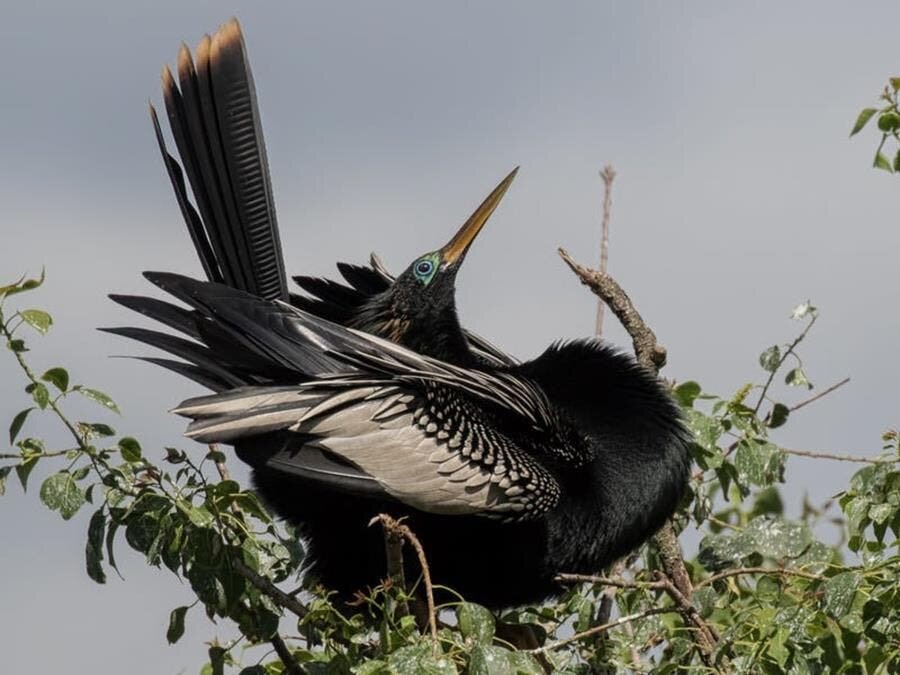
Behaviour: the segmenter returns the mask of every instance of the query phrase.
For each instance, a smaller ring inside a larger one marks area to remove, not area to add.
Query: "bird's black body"
[[[191,206],[177,161],[166,153],[154,112],[156,131],[178,200],[210,283],[157,272],[146,276],[191,309],[144,297],[113,296],[117,301],[184,334],[184,338],[133,327],[110,330],[169,351],[181,360],[149,359],[203,384],[216,394],[183,402],[175,412],[191,419],[188,435],[200,441],[232,443],[241,459],[253,467],[256,487],[277,513],[297,524],[309,538],[314,575],[344,597],[379,582],[386,574],[381,534],[367,522],[381,511],[406,518],[425,546],[434,579],[485,605],[499,607],[538,601],[557,591],[553,578],[560,572],[594,572],[641,543],[671,515],[685,487],[689,462],[688,441],[674,402],[655,377],[626,356],[590,340],[555,345],[535,360],[520,363],[459,326],[452,285],[465,252],[507,189],[514,173],[498,186],[446,246],[419,258],[394,280],[374,259],[371,267],[338,264],[346,284],[308,277],[294,278],[309,295],[291,295],[286,288],[260,125],[240,32],[235,21],[201,43],[196,69],[186,48],[179,56],[180,93],[170,75],[163,78],[169,119],[200,213]]]

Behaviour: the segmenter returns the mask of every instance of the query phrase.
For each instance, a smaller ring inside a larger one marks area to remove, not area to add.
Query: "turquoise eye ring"
[[[420,260],[415,266],[415,271],[418,276],[422,277],[426,277],[431,274],[434,268],[433,263],[429,260]]]

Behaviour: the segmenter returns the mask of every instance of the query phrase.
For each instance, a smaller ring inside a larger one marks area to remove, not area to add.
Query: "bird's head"
[[[468,351],[457,316],[455,302],[455,281],[457,273],[471,245],[499,204],[516,175],[518,167],[501,181],[458,230],[445,246],[417,257],[385,292],[375,297],[361,313],[359,327],[428,355],[440,358],[461,357],[460,349]]]

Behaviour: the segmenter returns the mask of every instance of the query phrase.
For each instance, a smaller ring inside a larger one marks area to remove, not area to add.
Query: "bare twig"
[[[601,228],[601,240],[599,272],[605,276],[608,272],[609,238],[609,226],[611,210],[611,189],[616,173],[611,165],[607,165],[599,172],[604,184],[604,195]],[[602,333],[602,328],[604,312],[604,303],[602,299],[598,298],[595,333],[599,337]]]
[[[558,253],[579,279],[606,303],[621,322],[632,338],[638,361],[656,370],[662,367],[666,360],[666,351],[657,341],[656,336],[643,320],[625,292],[613,278],[607,275],[580,265],[563,248],[559,248]]]
[[[818,400],[831,393],[844,385],[850,382],[850,377],[847,377],[842,380],[813,396],[789,407],[789,411],[793,412],[804,407],[805,406]]]
[[[270,642],[273,646],[279,658],[285,666],[285,672],[289,675],[302,675],[303,672],[294,659],[288,647],[280,635],[276,632],[271,639]]]
[[[618,618],[605,624],[593,627],[587,630],[573,635],[567,638],[556,641],[535,649],[527,650],[530,653],[537,654],[549,652],[577,641],[603,633],[613,628],[654,615],[661,614],[678,612],[679,610],[674,607],[657,607],[645,610]]]
[[[429,568],[423,547],[415,535],[408,526],[386,514],[381,513],[370,521],[369,525],[379,522],[386,531],[390,530],[408,541],[416,552],[422,570],[425,589],[429,626],[435,650],[438,644],[438,635],[433,588]]]
[[[698,589],[712,584],[719,580],[731,577],[755,574],[763,574],[779,576],[790,576],[799,577],[812,580],[820,580],[824,578],[819,575],[794,569],[755,567],[748,567],[728,570],[715,574],[699,582],[696,586]]]
[[[900,462],[900,458],[891,458],[863,457],[851,455],[841,454],[786,448],[779,448],[786,454],[803,457],[819,459],[872,464],[887,464]]]
[[[769,376],[761,391],[760,396],[753,410],[754,414],[758,413],[761,406],[774,379],[775,375],[789,356],[794,353],[795,348],[807,335],[817,320],[818,315],[813,314],[809,322],[800,333],[782,354],[776,366],[770,371]]]

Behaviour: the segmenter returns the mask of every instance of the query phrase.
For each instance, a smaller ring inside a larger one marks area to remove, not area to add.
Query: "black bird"
[[[300,284],[318,298],[290,297],[278,282],[265,287],[253,274],[259,268],[284,282],[279,266],[235,263],[232,252],[252,260],[235,233],[254,231],[239,215],[234,229],[221,229],[232,240],[232,251],[204,256],[202,235],[221,219],[197,217],[190,206],[174,158],[167,163],[211,283],[165,273],[146,273],[147,278],[191,309],[148,298],[113,296],[120,302],[170,326],[190,339],[138,329],[112,329],[175,353],[182,361],[156,360],[206,385],[216,393],[183,402],[175,411],[191,419],[187,434],[198,441],[231,443],[253,469],[257,489],[279,514],[298,524],[309,539],[316,577],[345,597],[377,582],[386,575],[381,534],[366,525],[380,511],[406,517],[427,550],[434,579],[491,608],[539,601],[558,591],[553,578],[560,572],[594,572],[642,543],[673,512],[686,486],[690,444],[676,405],[657,379],[627,356],[590,339],[555,345],[537,358],[521,364],[463,331],[457,318],[452,286],[457,264],[505,189],[503,184],[456,237],[442,250],[419,258],[393,282],[375,266],[340,268],[350,286],[308,279]],[[252,84],[236,24],[230,24],[205,50],[212,55],[204,66],[204,47],[198,50],[198,69],[183,68],[181,103],[167,90],[174,135],[192,185],[188,135],[178,142],[178,111],[189,100],[186,87],[220,68],[216,55],[235,54],[252,104]],[[257,166],[266,166],[254,104],[242,112],[243,134],[253,136]],[[257,169],[254,184],[266,198],[255,202],[271,209],[267,171]],[[228,116],[230,98],[212,86],[212,98]],[[263,230],[277,242],[273,210]],[[227,144],[227,135],[209,137]]]

